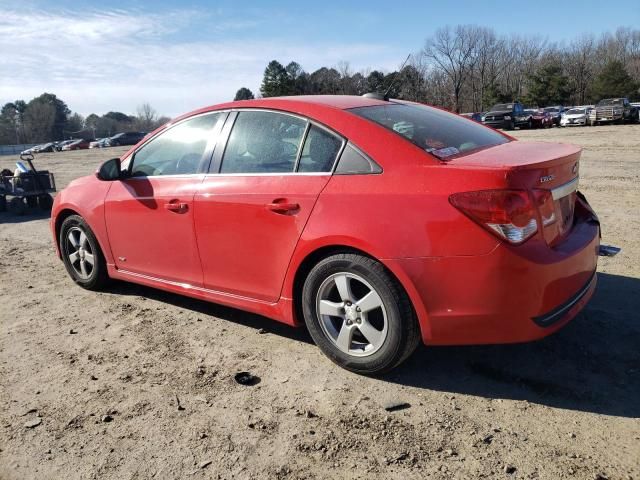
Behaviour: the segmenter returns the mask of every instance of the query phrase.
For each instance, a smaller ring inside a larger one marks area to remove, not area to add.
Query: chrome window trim
[[[163,179],[165,178],[169,179],[184,178],[190,178],[199,177],[203,178],[207,174],[203,172],[197,172],[199,173],[187,174],[163,175],[138,176],[124,178],[123,180],[127,181],[134,180],[159,179]]]
[[[205,174],[205,178],[214,177],[250,177],[263,176],[267,177],[292,176],[332,176],[332,172],[272,172],[254,173],[248,172],[250,173],[209,173]]]
[[[557,200],[562,198],[572,193],[577,190],[578,183],[579,181],[579,177],[576,178],[562,185],[551,190],[553,200]]]

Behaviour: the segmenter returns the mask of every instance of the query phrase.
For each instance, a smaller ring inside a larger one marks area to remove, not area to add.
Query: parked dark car
[[[553,122],[554,126],[560,126],[561,117],[565,110],[564,107],[560,106],[550,106],[543,109],[551,115]]]
[[[109,146],[134,145],[136,144],[146,136],[146,132],[122,132],[124,133],[119,133],[109,138]]]
[[[516,127],[531,127],[531,117],[525,113],[523,105],[518,102],[513,102],[509,103],[499,104],[493,106],[482,118],[482,124],[495,128],[500,128],[508,130],[512,130]]]
[[[56,151],[56,143],[54,142],[51,142],[37,146],[37,149],[35,146],[33,152],[36,153],[52,152]]]

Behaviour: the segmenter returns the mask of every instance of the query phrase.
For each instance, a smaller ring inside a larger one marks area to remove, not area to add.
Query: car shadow
[[[608,274],[599,273],[596,293],[584,311],[564,328],[555,334],[540,341],[524,344],[458,347],[422,347],[401,367],[380,379],[403,385],[451,393],[474,395],[487,398],[521,400],[552,407],[623,417],[640,418],[640,321],[640,279]]]
[[[14,213],[6,211],[4,212],[0,212],[0,224],[10,224],[23,223],[32,221],[45,219],[49,219],[51,215],[51,211],[45,211],[37,207],[33,207],[27,209],[25,213],[21,215],[17,215]]]
[[[139,296],[165,303],[210,317],[214,317],[246,326],[258,330],[262,329],[272,334],[313,345],[312,339],[305,328],[296,328],[262,316],[234,308],[189,297],[137,284],[120,281],[113,281],[103,292],[116,295]]]
[[[640,418],[640,323],[637,318],[640,307],[640,279],[599,273],[596,293],[584,311],[564,328],[555,334],[540,341],[524,344],[457,347],[420,347],[410,359],[393,371],[375,380],[454,394],[466,394],[492,399],[520,400],[552,407],[624,417]],[[294,328],[255,314],[139,285],[115,281],[106,292],[116,295],[142,296],[189,310],[258,329],[292,340],[308,343],[313,343],[305,328]]]

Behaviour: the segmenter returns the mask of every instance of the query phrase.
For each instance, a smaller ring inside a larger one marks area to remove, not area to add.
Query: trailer
[[[0,212],[8,211],[17,215],[24,215],[28,208],[39,207],[44,211],[49,211],[53,203],[52,195],[56,190],[54,175],[46,170],[38,170],[33,166],[33,154],[20,154],[21,162],[16,163],[17,169],[13,172],[7,169],[3,170],[0,175]]]

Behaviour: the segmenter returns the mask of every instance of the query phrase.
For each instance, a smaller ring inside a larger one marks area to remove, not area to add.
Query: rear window
[[[360,107],[348,110],[357,115],[370,120],[400,135],[414,144],[440,159],[445,160],[481,149],[509,142],[506,137],[471,120],[437,109],[420,105],[390,103],[389,105],[382,105],[366,107]]]

